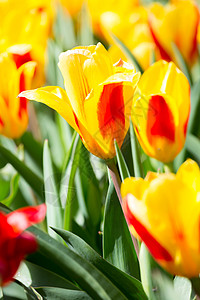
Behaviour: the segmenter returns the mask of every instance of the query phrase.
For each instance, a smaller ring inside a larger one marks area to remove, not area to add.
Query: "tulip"
[[[102,30],[102,18],[104,14],[108,14],[111,18],[111,23],[112,21],[112,14],[116,14],[123,18],[125,21],[127,17],[127,16],[130,12],[136,8],[139,2],[138,0],[123,0],[125,1],[117,0],[88,0],[87,2],[92,21],[93,27],[95,34],[101,37],[103,35]]]
[[[32,77],[33,79],[36,63],[34,62],[28,62],[23,64],[17,69],[17,63],[13,60],[12,56],[7,53],[2,53],[0,56],[0,79],[1,83],[0,90],[0,108],[1,106],[0,115],[0,134],[10,138],[19,138],[23,134],[27,127],[28,123],[27,101],[24,97],[19,100],[17,97],[20,92],[31,87]],[[23,58],[20,59],[23,61]]]
[[[136,58],[141,66],[145,70],[151,65],[153,52],[154,54],[155,52],[157,60],[160,56],[152,37],[151,34],[148,23],[148,15],[147,10],[144,6],[140,6],[133,8],[135,9],[124,16],[119,13],[109,12],[102,14],[101,19],[101,28],[105,38],[108,43],[112,46],[110,50],[110,54],[115,60],[121,58],[127,61],[127,58],[124,59],[124,54],[120,47],[116,43],[116,42],[111,33],[121,40],[130,50]]]
[[[19,47],[24,47],[29,48],[29,53],[30,55],[29,60],[36,61],[37,63],[37,67],[34,76],[34,80],[31,87],[37,87],[45,83],[44,67],[46,59],[46,55],[47,41],[50,35],[53,17],[53,8],[51,0],[25,0],[23,1],[9,0],[6,1],[0,1],[0,52],[4,52],[8,50],[8,49],[15,51],[19,52]],[[12,49],[13,45],[16,47]]]
[[[139,178],[126,178],[122,185],[121,190],[123,201],[124,212],[131,230],[134,235],[139,236],[141,240],[145,243],[155,260],[165,269],[172,274],[187,277],[196,277],[200,272],[200,254],[199,250],[200,238],[200,229],[199,225],[200,213],[200,204],[199,200],[200,190],[200,171],[196,162],[189,159],[181,165],[176,175],[172,173],[161,174],[149,172],[145,179]]]
[[[134,96],[132,115],[132,119],[137,137],[145,153],[150,156],[165,163],[172,161],[184,146],[190,109],[190,88],[189,83],[184,74],[177,68],[173,62],[168,63],[162,60],[155,63],[144,72],[138,85],[138,93]]]
[[[197,56],[197,33],[200,15],[197,5],[193,1],[187,0],[180,1],[175,1],[166,5],[155,3],[150,7],[149,24],[152,34],[155,43],[159,49],[162,58],[168,61],[172,60],[176,62],[173,47],[173,42],[177,46],[188,64],[192,64]]]
[[[24,230],[36,223],[40,222],[44,219],[46,212],[46,206],[47,205],[43,204],[38,206],[32,207],[28,207],[16,210],[6,215],[0,212],[0,230],[1,234],[0,245],[0,286],[5,285],[11,281],[17,270],[21,262],[25,257],[27,255],[37,250],[37,243],[35,238],[32,234],[28,232],[24,232]]]
[[[98,43],[97,46],[79,47],[72,49],[61,54],[59,58],[59,67],[64,78],[65,88],[66,92],[62,88],[56,87],[46,87],[21,93],[19,97],[25,97],[28,99],[38,101],[46,104],[58,112],[79,134],[86,148],[95,155],[104,159],[109,159],[115,156],[114,140],[116,140],[120,148],[129,127],[129,120],[134,92],[140,76],[135,70],[133,66],[120,61],[115,65],[112,64],[110,56],[101,43]]]

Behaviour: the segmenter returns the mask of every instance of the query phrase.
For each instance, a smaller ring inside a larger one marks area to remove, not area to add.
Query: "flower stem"
[[[164,166],[164,169],[165,173],[174,173],[174,168],[173,161],[168,163],[167,162]]]

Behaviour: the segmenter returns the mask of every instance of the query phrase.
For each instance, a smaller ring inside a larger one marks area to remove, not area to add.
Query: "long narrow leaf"
[[[47,207],[47,219],[48,231],[51,237],[59,238],[55,234],[50,228],[50,226],[62,227],[63,221],[63,214],[60,200],[58,192],[56,185],[51,157],[50,151],[49,149],[48,140],[45,140],[44,145],[43,159],[44,181],[45,202]]]
[[[43,296],[43,299],[52,300],[67,300],[65,299],[74,300],[92,300],[92,298],[88,296],[85,292],[81,291],[76,291],[67,289],[50,287],[44,287],[42,288],[38,288],[36,289],[38,293],[42,296]]]
[[[124,158],[118,145],[115,139],[115,149],[116,153],[117,161],[119,167],[120,175],[123,182],[125,178],[130,177],[130,174]]]
[[[128,47],[124,45],[124,43],[113,34],[112,33],[112,38],[115,40],[116,44],[120,47],[127,57],[131,60],[137,71],[141,72],[141,75],[144,71],[143,69],[133,54]]]
[[[145,300],[147,299],[142,287],[141,283],[136,279],[128,274],[123,272],[115,267],[104,259],[93,249],[83,240],[79,237],[68,231],[63,230],[54,228],[55,231],[65,240],[69,247],[70,247],[75,251],[81,256],[96,267],[118,287],[124,294],[129,300]]]
[[[39,252],[41,253],[51,261],[51,260],[61,268],[65,274],[73,280],[86,292],[94,299],[101,300],[114,300],[116,299],[123,300],[127,299],[120,291],[118,288],[95,267],[73,251],[63,245],[50,237],[46,234],[40,230],[35,227],[31,227],[29,230],[36,236],[39,247]]]
[[[187,139],[186,137],[186,142],[185,146],[189,153],[190,152],[200,163],[200,140],[198,138],[191,134],[188,134]]]
[[[128,227],[120,204],[115,190],[111,180],[109,187],[106,202],[104,217],[103,240],[103,255],[105,259],[121,270],[139,279],[139,274],[137,257]]]
[[[174,42],[173,44],[172,42],[172,46],[175,56],[176,60],[178,64],[178,65],[186,76],[190,84],[191,87],[193,84],[193,82],[192,77],[187,64],[184,58],[183,57],[183,56],[179,49]]]
[[[144,175],[141,160],[141,155],[139,149],[138,142],[134,130],[133,125],[131,120],[130,124],[130,128],[131,146],[132,151],[133,165],[135,177],[143,177]]]
[[[70,163],[67,168],[65,185],[62,186],[66,189],[67,187],[67,194],[65,206],[64,223],[64,227],[66,230],[70,230],[72,226],[72,218],[73,220],[72,212],[72,208],[74,196],[74,184],[75,176],[77,169],[79,165],[79,160],[81,151],[82,143],[80,138],[78,134],[77,135],[74,144],[73,150]]]
[[[142,284],[145,291],[147,295],[149,300],[156,300],[155,295],[153,291],[153,286],[151,270],[150,259],[150,255],[144,243],[141,244],[140,253],[140,267]]]
[[[43,198],[43,180],[30,169],[20,160],[13,154],[8,150],[2,146],[0,144],[0,153],[3,157],[3,158],[7,160],[7,162],[11,164],[26,181],[41,198]]]

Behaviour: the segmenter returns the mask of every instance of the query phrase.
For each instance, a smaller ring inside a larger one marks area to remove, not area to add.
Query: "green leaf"
[[[105,259],[121,270],[139,279],[139,271],[137,257],[128,227],[120,204],[115,190],[112,182],[110,182],[108,191],[106,201],[104,216],[103,239],[103,255]]]
[[[18,157],[13,154],[8,150],[2,146],[0,144],[0,153],[3,157],[3,158],[7,160],[7,162],[11,164],[26,181],[41,198],[42,199],[43,198],[43,194],[42,190],[43,186],[43,180],[30,169],[21,161],[20,161]]]
[[[74,147],[74,143],[75,143],[77,136],[77,134],[74,130],[74,135],[73,133],[71,144],[67,152],[64,160],[62,172],[62,176],[64,176],[69,163],[71,158],[72,152]]]
[[[143,69],[133,54],[128,47],[124,45],[124,43],[113,34],[111,34],[113,39],[114,39],[115,42],[119,47],[125,54],[130,60],[133,64],[135,66],[136,70],[137,71],[141,72],[142,75],[144,71]]]
[[[2,288],[3,294],[3,298],[1,299],[10,300],[27,300],[27,298],[26,294],[24,290],[21,286],[14,282],[13,282],[8,285]]]
[[[92,24],[90,16],[86,2],[84,2],[82,7],[80,15],[80,25],[78,35],[78,40],[80,45],[86,46],[93,45],[94,43],[92,28]]]
[[[21,141],[23,143],[25,150],[26,150],[37,165],[40,168],[42,168],[42,158],[43,152],[42,145],[37,141],[34,138],[30,132],[27,132],[22,136]]]
[[[196,294],[196,295],[200,296],[200,278],[198,277],[192,277],[194,278],[190,278],[191,283],[194,291]],[[195,299],[196,300],[198,300],[197,296]]]
[[[158,270],[152,274],[153,280],[155,282],[156,288],[156,298],[154,299],[163,300],[173,300],[182,299],[178,293],[177,295],[175,288],[174,290],[173,280],[171,279],[165,274],[161,271],[158,271]]]
[[[67,194],[66,203],[63,203],[62,198],[61,200],[65,207],[64,223],[64,227],[66,230],[70,230],[72,226],[73,215],[72,214],[72,208],[74,197],[74,181],[76,172],[78,167],[82,144],[81,140],[78,134],[77,133],[76,138],[76,139],[74,143],[73,150],[71,157],[70,164],[69,163],[67,169],[66,173],[65,188],[67,187]]]
[[[25,286],[24,284],[16,279],[15,280],[16,284],[22,287],[23,287],[24,290],[26,294],[28,300],[42,300],[42,298],[40,297],[38,297],[37,293],[35,293],[34,289],[30,287]]]
[[[48,231],[49,235],[55,238],[59,237],[51,230],[50,226],[62,227],[63,221],[63,214],[60,200],[55,181],[54,174],[50,151],[49,149],[48,140],[45,140],[44,145],[43,161],[44,179],[44,183],[45,201],[47,208],[47,213],[46,215],[47,219]]]
[[[77,291],[60,288],[56,288],[50,287],[46,288],[38,288],[36,289],[38,292],[43,298],[43,299],[50,300],[64,300],[68,299],[73,300],[87,300],[91,299],[92,300],[92,298],[88,296],[85,292],[81,291]]]
[[[173,44],[172,42],[172,47],[174,52],[175,58],[176,62],[177,60],[178,65],[183,72],[186,76],[190,84],[191,87],[193,84],[192,77],[187,64],[182,54],[179,49],[174,42]]]
[[[84,259],[73,251],[68,248],[35,227],[31,227],[29,230],[35,235],[39,246],[38,252],[48,258],[50,264],[51,260],[62,269],[62,271],[79,285],[81,289],[88,293],[93,299],[102,300],[121,299],[127,299],[119,290],[116,286],[114,286],[110,280],[104,276],[102,272],[101,272],[91,264]]]
[[[200,99],[200,80],[198,80],[191,89],[191,108],[189,121],[188,126],[188,133],[194,133],[199,127],[199,117]]]
[[[151,270],[150,257],[150,255],[144,243],[141,244],[139,259],[141,275],[142,285],[147,295],[149,300],[156,300],[155,295],[153,291],[153,287]]]
[[[130,174],[124,158],[121,152],[121,150],[120,150],[116,140],[115,139],[114,145],[115,143],[115,149],[116,153],[117,161],[119,167],[120,175],[123,182],[125,178],[130,177]]]
[[[191,295],[192,291],[192,286],[190,280],[186,278],[182,277],[176,276],[174,280],[174,289],[179,298],[179,299],[184,300],[190,300]]]
[[[30,287],[44,287],[42,286],[53,287],[66,288],[72,290],[78,290],[78,287],[77,287],[65,278],[62,277],[57,274],[39,266],[27,261],[25,261],[25,262],[21,264],[19,268],[15,277],[18,281],[22,282],[25,286]]]
[[[69,150],[71,146],[73,133],[75,132],[70,126],[65,119],[58,114],[56,114],[56,122],[58,125],[59,132],[61,141],[62,141],[62,145],[65,153],[67,153]]]
[[[9,194],[2,200],[0,200],[1,202],[7,206],[11,206],[10,205],[14,199],[16,195],[18,190],[19,178],[20,178],[18,173],[14,174],[13,176],[9,182]],[[2,192],[2,180],[0,180],[0,184],[1,194]],[[5,181],[3,183],[5,186]]]
[[[56,22],[55,22],[53,30],[54,30],[54,34],[56,41],[56,42],[61,48],[64,51],[68,49],[70,49],[76,46],[77,43],[76,40],[75,30],[73,21],[71,17],[67,12],[65,9],[65,12],[61,6],[60,5],[57,9],[57,15]]]
[[[54,113],[51,109],[47,107],[42,104],[40,104],[40,106],[44,106],[45,110],[49,111],[49,115],[41,111],[43,110],[39,109],[37,113],[37,117],[38,116],[43,139],[48,139],[49,143],[49,147],[51,148],[52,160],[55,165],[58,169],[58,170],[62,169],[63,165],[64,156],[65,156],[64,150],[62,146],[62,142],[60,138],[58,127],[53,118],[52,117],[52,112],[54,115]]]
[[[131,145],[133,161],[133,165],[135,177],[144,177],[144,174],[141,161],[141,154],[139,148],[138,142],[134,130],[132,121],[130,121],[130,131]]]
[[[185,146],[188,151],[200,162],[200,140],[198,138],[191,134],[188,134],[186,140]]]
[[[141,283],[136,279],[128,274],[121,271],[104,259],[93,249],[83,240],[79,237],[68,231],[63,230],[54,228],[54,229],[66,242],[70,248],[71,248],[82,257],[92,264],[97,268],[116,285],[129,300],[145,300],[147,299],[142,287]]]

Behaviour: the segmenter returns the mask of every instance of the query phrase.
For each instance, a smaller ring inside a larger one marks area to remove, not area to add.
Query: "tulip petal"
[[[41,222],[45,217],[46,211],[46,206],[45,204],[41,204],[41,205],[33,207],[27,207],[19,209],[11,213],[10,213],[6,216],[8,224],[13,227],[12,228],[16,235],[18,235],[23,231],[34,224],[37,223]]]
[[[131,178],[126,178],[123,182],[121,186],[121,192],[122,198],[125,198],[127,194],[132,194],[136,198],[139,200],[141,200],[145,191],[148,187],[149,185],[148,181],[145,180],[141,178],[137,178],[129,177]]]
[[[98,43],[97,46],[79,47],[67,51],[61,54],[59,58],[59,63],[58,65],[62,73],[64,80],[66,92],[70,100],[72,108],[76,115],[79,120],[84,124],[85,116],[83,106],[84,108],[84,102],[91,90],[95,86],[99,84],[114,73],[112,63],[110,57],[105,49],[102,44]]]
[[[31,233],[25,232],[21,234],[16,238],[7,238],[4,243],[1,247],[0,256],[0,269],[1,279],[3,283],[3,286],[7,284],[8,282],[12,280],[18,269],[21,262],[25,257],[27,255],[37,250],[37,244],[36,239]]]
[[[21,92],[23,91],[31,88],[32,81],[34,74],[36,66],[36,63],[31,61],[24,64],[18,69],[19,77],[19,92]],[[25,118],[27,119],[26,123],[25,127],[26,126],[28,121],[27,110],[27,100],[25,97],[21,97],[19,102],[18,115],[21,120],[23,116],[24,111],[25,113]]]
[[[157,112],[155,113],[150,109],[147,114],[147,137],[150,143],[153,147],[155,147],[156,141],[154,143],[154,135],[157,139],[157,137],[165,138],[172,142],[174,142],[175,138],[175,128],[174,119],[172,113],[169,108],[164,98],[160,95],[152,95],[149,101],[149,106],[155,108],[153,109]]]
[[[169,61],[171,60],[175,60],[172,43],[175,43],[183,55],[187,62],[191,64],[194,60],[197,50],[197,31],[199,20],[199,11],[197,6],[191,1],[184,0],[186,1],[178,1],[175,5],[171,4],[163,5],[156,3],[151,5],[150,10],[149,23],[151,32],[155,43],[159,49],[161,54],[162,58]]]
[[[25,91],[19,94],[19,97],[24,97],[30,100],[34,100],[38,102],[43,103],[47,105],[59,113],[70,125],[71,126],[80,134],[80,131],[77,125],[77,119],[75,115],[72,110],[69,100],[66,93],[62,88],[58,87],[55,87],[51,86],[53,87],[46,87],[33,90]]]
[[[93,90],[87,98],[84,104],[84,108],[86,116],[87,128],[93,137],[97,142],[104,150],[107,154],[107,158],[113,157],[115,155],[114,142],[113,142],[115,138],[120,148],[121,147],[129,126],[131,111],[133,95],[140,76],[140,73],[128,74],[123,74],[119,73],[112,76]]]
[[[194,161],[190,159],[187,159],[179,168],[177,172],[176,176],[191,188],[193,188],[196,192],[200,191],[200,170],[198,164]]]
[[[12,96],[18,94],[18,83],[16,79],[17,74],[17,70],[16,66],[14,62],[9,56],[9,55],[5,53],[1,53],[3,54],[0,54],[0,83],[1,81],[0,90],[0,94],[1,96],[4,100],[7,106],[8,104],[9,106],[9,99],[15,98]]]
[[[123,206],[124,210],[128,223],[135,227],[134,228],[137,233],[144,242],[155,259],[162,261],[166,261],[168,262],[173,260],[173,259],[170,253],[158,242],[148,230],[135,216],[133,211],[129,208],[129,203],[133,201],[133,198],[131,194],[130,195],[129,193],[124,201],[124,205]]]
[[[9,47],[7,51],[12,54],[12,57],[15,62],[17,68],[18,68],[24,64],[30,61],[32,61],[31,52],[32,48],[31,45],[27,44],[19,44],[21,45],[16,45]]]

